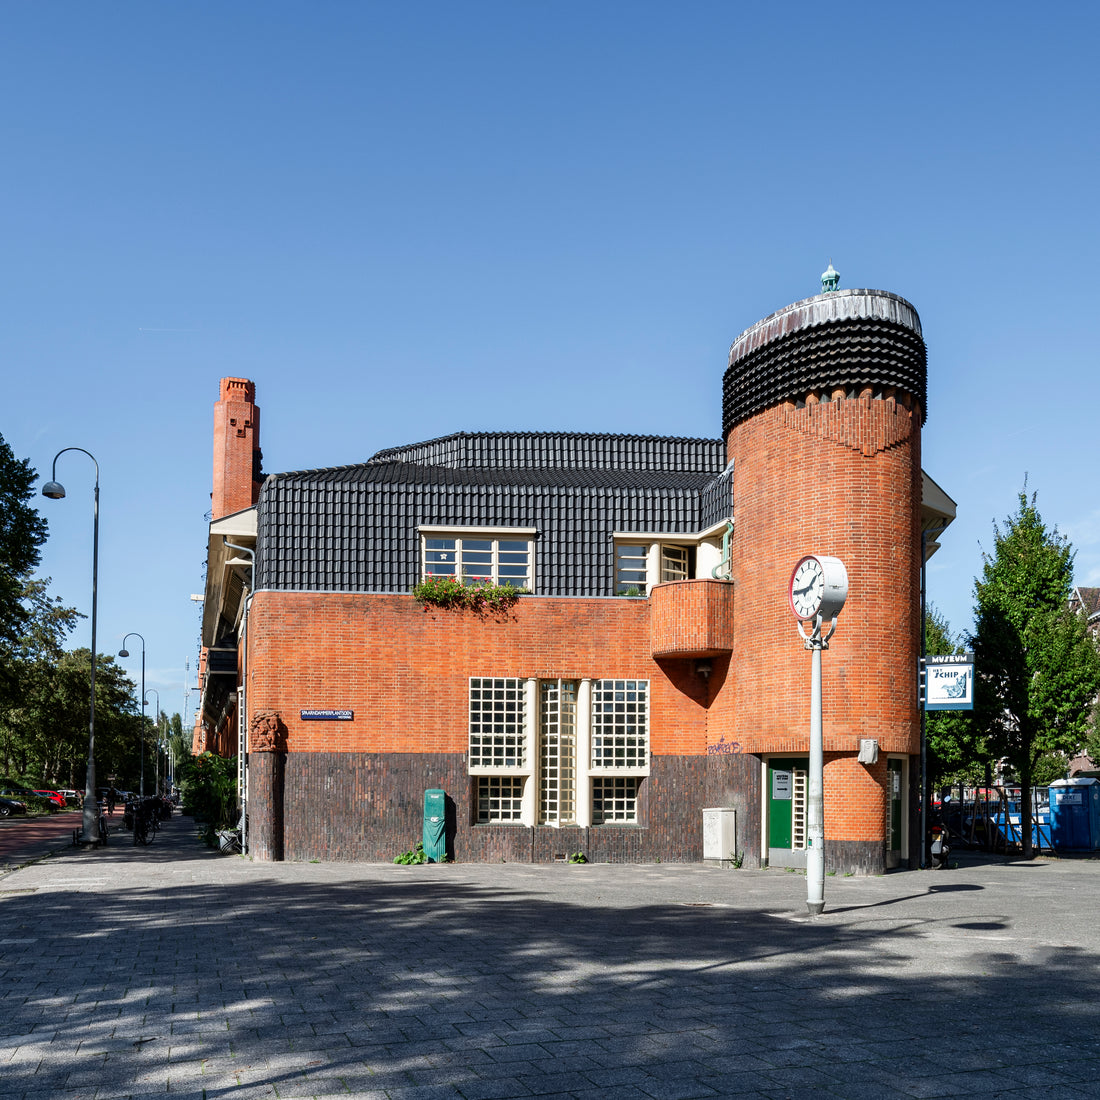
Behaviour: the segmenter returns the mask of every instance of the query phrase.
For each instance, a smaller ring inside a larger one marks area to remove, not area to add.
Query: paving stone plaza
[[[826,911],[808,918],[803,875],[691,865],[493,865],[263,864],[203,849],[190,819],[176,817],[149,847],[133,848],[126,833],[98,853],[65,850],[0,875],[0,1097],[68,1100],[169,1095],[191,1098],[348,1097],[426,1100],[531,1097],[679,1100],[695,1097],[1100,1097],[1100,861],[965,859],[956,870],[826,879]]]

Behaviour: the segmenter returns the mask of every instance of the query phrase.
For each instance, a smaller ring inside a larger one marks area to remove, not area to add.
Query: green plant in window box
[[[429,574],[411,590],[413,597],[422,604],[444,608],[461,608],[476,611],[503,611],[512,607],[518,600],[519,596],[528,593],[528,589],[507,584],[495,584],[488,580],[473,578],[468,583],[451,576]]]
[[[629,586],[615,593],[618,597],[643,598],[647,595],[645,589],[637,586]]]

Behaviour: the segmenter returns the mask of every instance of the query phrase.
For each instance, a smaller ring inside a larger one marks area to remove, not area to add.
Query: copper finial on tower
[[[839,286],[840,275],[834,268],[830,259],[827,270],[821,274],[822,293],[829,293],[837,290]]]

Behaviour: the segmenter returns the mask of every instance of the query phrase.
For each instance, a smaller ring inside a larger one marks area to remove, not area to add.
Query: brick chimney
[[[213,485],[211,511],[213,520],[253,506],[257,501],[262,478],[261,468],[262,456],[259,444],[259,409],[255,404],[255,387],[252,381],[239,378],[222,378],[220,385],[220,395],[214,411]]]

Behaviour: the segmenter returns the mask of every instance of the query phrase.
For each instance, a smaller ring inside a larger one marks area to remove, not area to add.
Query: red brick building
[[[911,818],[920,735],[916,697],[921,531],[951,522],[954,504],[921,470],[920,433],[925,414],[926,353],[916,312],[904,299],[880,291],[832,291],[794,304],[751,327],[734,342],[723,384],[723,438],[706,440],[568,433],[465,433],[380,452],[359,466],[262,476],[253,383],[224,378],[215,412],[214,487],[203,632],[202,703],[195,747],[242,755],[248,849],[258,858],[388,860],[420,838],[424,790],[447,792],[449,851],[459,860],[550,861],[581,850],[591,860],[637,861],[743,857],[745,865],[804,865],[810,666],[786,597],[791,570],[803,553],[832,554],[847,565],[851,593],[824,661],[826,858],[830,870],[872,872],[916,857]],[[428,574],[520,585],[530,592],[499,612],[418,603],[410,589]],[[734,851],[704,851],[704,809],[735,811]],[[875,744],[868,763],[856,759],[862,742]]]

